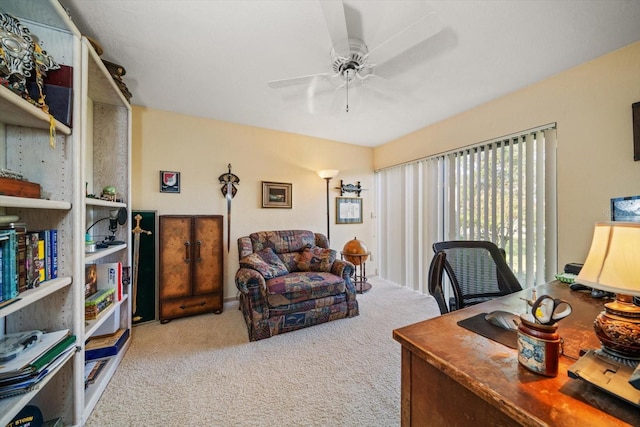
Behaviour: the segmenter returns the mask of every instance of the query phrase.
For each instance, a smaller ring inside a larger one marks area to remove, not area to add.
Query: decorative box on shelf
[[[41,198],[41,188],[39,184],[23,180],[6,177],[0,177],[0,195],[33,198]]]

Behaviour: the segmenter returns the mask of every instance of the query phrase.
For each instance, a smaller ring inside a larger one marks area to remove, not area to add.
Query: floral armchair
[[[324,235],[303,230],[258,231],[238,239],[240,267],[235,276],[236,285],[240,293],[240,307],[244,315],[250,341],[260,340],[271,336],[338,319],[357,316],[359,311],[355,287],[351,279],[354,272],[354,264],[336,258],[336,251],[329,249],[328,240]]]

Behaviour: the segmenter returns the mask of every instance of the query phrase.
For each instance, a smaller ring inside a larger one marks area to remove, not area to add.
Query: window
[[[556,130],[554,124],[375,172],[375,181],[378,218],[377,230],[380,256],[380,275],[389,280],[426,293],[428,267],[433,256],[432,243],[444,240],[490,240],[505,249],[508,262],[524,288],[550,280],[557,270],[556,219],[556,177],[555,170]]]

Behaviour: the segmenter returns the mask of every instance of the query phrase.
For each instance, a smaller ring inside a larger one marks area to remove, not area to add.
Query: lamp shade
[[[575,281],[590,287],[613,293],[640,296],[640,223],[614,222],[597,222],[595,226],[591,247],[584,265]]]
[[[317,172],[319,176],[324,179],[331,179],[337,176],[339,172],[339,170],[321,170]]]

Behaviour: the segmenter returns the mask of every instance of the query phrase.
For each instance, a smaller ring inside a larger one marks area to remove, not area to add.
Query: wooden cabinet
[[[212,312],[218,314],[223,311],[223,218],[219,215],[198,215],[194,216],[172,215],[160,215],[159,220],[159,317],[162,324],[174,318]]]

